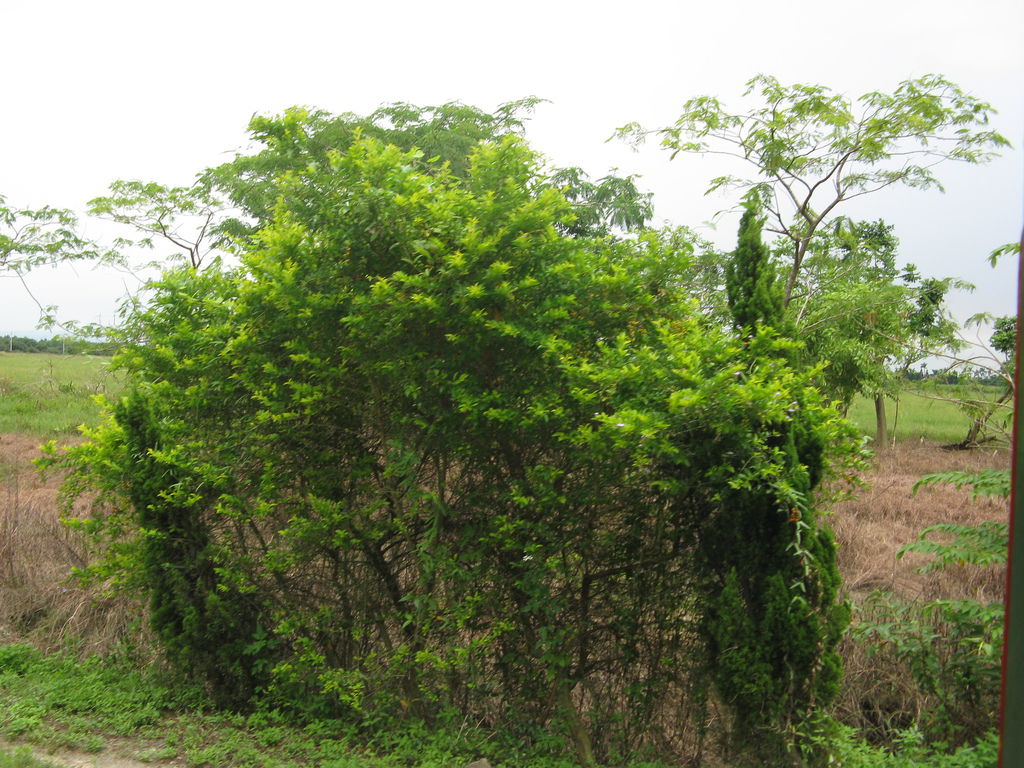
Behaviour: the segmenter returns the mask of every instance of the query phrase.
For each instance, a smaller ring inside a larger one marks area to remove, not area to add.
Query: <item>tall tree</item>
[[[783,85],[775,78],[761,74],[748,81],[744,96],[756,95],[760,103],[744,111],[729,111],[713,96],[701,96],[688,100],[673,125],[649,131],[634,123],[619,129],[619,135],[640,142],[653,133],[674,158],[681,153],[717,154],[739,159],[754,169],[752,176],[723,175],[712,180],[707,192],[730,186],[756,195],[770,218],[769,230],[783,237],[789,245],[784,304],[794,301],[798,280],[814,237],[845,202],[898,185],[921,189],[943,189],[933,167],[945,161],[985,163],[1010,142],[987,126],[994,109],[938,74],[902,81],[892,93],[868,92],[854,101],[821,85]]]
[[[882,221],[855,221],[839,216],[813,241],[788,311],[796,336],[803,342],[805,363],[821,366],[821,389],[845,410],[856,394],[874,398],[876,409],[876,445],[883,445],[887,441],[885,398],[897,391],[903,370],[937,350],[956,344],[955,326],[943,309],[945,294],[958,282],[948,279],[923,278],[912,264],[901,269],[896,263],[899,244],[891,226]]]

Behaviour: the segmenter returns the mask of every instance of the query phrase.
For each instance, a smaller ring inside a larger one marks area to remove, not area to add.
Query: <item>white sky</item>
[[[986,167],[941,166],[938,173],[948,192],[883,191],[847,213],[862,218],[882,217],[896,226],[904,259],[916,263],[925,274],[963,276],[979,286],[974,294],[953,299],[953,309],[961,318],[980,310],[1007,315],[1015,310],[1015,266],[1010,259],[993,271],[984,259],[994,247],[1019,238],[1023,221],[1021,151],[1024,135],[1024,4],[1018,0],[861,0],[855,3],[738,0],[698,3],[683,0],[466,2],[451,0],[377,2],[182,0],[176,3],[9,0],[0,6],[2,92],[0,128],[0,193],[17,207],[47,204],[79,209],[119,177],[188,185],[199,170],[229,158],[246,141],[245,126],[253,113],[276,113],[293,104],[366,114],[384,102],[403,101],[427,105],[457,100],[486,109],[530,94],[545,98],[526,136],[557,165],[580,165],[595,177],[612,168],[644,176],[640,184],[655,193],[657,220],[697,226],[736,201],[730,197],[703,198],[706,181],[722,171],[714,158],[670,158],[652,148],[636,153],[607,139],[616,127],[633,120],[653,128],[672,122],[686,98],[715,94],[735,105],[745,81],[760,71],[791,82],[820,83],[854,96],[873,90],[891,91],[900,80],[932,72],[943,74],[1000,111],[994,125],[1016,148]],[[112,321],[123,278],[79,267],[31,273],[31,288],[44,303],[61,305],[64,319]],[[39,313],[15,280],[0,278],[0,333],[31,331]],[[735,241],[735,224],[727,219],[711,236],[725,248]]]

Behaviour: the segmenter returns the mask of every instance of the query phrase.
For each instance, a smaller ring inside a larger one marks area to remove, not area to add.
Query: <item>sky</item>
[[[845,211],[856,218],[883,218],[895,227],[904,261],[915,263],[925,275],[961,277],[977,285],[973,293],[953,296],[950,308],[962,319],[979,311],[1010,315],[1016,307],[1016,266],[1010,258],[992,270],[985,259],[994,247],[1019,239],[1024,218],[1022,155],[1024,140],[1024,4],[1017,0],[863,0],[855,4],[797,0],[708,2],[522,0],[513,4],[449,0],[377,2],[184,0],[175,3],[34,0],[0,5],[2,93],[0,128],[0,194],[17,207],[52,205],[80,210],[117,178],[187,186],[201,169],[225,161],[247,144],[246,125],[253,114],[276,114],[293,105],[366,114],[387,101],[429,105],[457,101],[487,109],[528,95],[545,98],[527,128],[527,139],[557,166],[577,165],[596,178],[612,169],[641,176],[640,186],[654,193],[656,223],[688,224],[726,249],[735,241],[735,220],[725,216],[714,230],[702,224],[736,203],[735,194],[703,196],[708,180],[723,171],[713,157],[670,157],[652,145],[637,151],[609,138],[616,128],[633,120],[651,129],[672,123],[688,98],[708,93],[739,107],[744,82],[761,72],[787,83],[818,83],[854,97],[870,91],[890,91],[904,79],[939,72],[999,110],[993,124],[1015,147],[984,167],[947,164],[936,170],[947,193],[886,190]],[[41,303],[60,305],[63,320],[111,322],[130,277],[81,265],[31,272],[27,283]],[[0,274],[0,334],[30,332],[39,311],[18,280]],[[86,220],[85,234],[107,239],[110,228]]]

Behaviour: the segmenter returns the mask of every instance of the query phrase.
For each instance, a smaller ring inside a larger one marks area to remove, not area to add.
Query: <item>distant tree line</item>
[[[910,382],[924,382],[955,385],[962,384],[993,386],[1000,386],[1005,384],[1005,379],[997,373],[984,369],[977,369],[969,371],[963,371],[939,369],[929,371],[917,370],[907,370],[902,375],[903,379]]]
[[[86,354],[106,356],[112,356],[116,350],[116,345],[109,341],[97,341],[65,337],[55,335],[48,339],[38,339],[8,334],[0,338],[0,351],[9,352],[67,354]]]

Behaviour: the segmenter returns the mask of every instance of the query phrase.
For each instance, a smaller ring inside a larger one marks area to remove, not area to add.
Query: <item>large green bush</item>
[[[520,141],[509,137],[474,149],[464,179],[437,165],[424,172],[422,156],[366,139],[279,179],[278,205],[232,272],[172,271],[154,286],[149,306],[130,319],[128,342],[118,359],[135,393],[70,456],[69,494],[90,487],[101,491],[85,527],[108,546],[100,571],[145,591],[160,638],[181,667],[201,674],[224,701],[255,695],[372,724],[397,717],[433,718],[452,711],[522,731],[561,723],[585,763],[702,734],[709,699],[729,707],[736,725],[762,734],[772,721],[784,728],[828,698],[838,671],[833,651],[845,610],[837,604],[830,537],[817,526],[812,495],[823,468],[822,445],[847,446],[848,433],[766,331],[745,342],[706,321],[684,295],[689,253],[652,234],[626,240],[572,236],[573,210]],[[235,659],[227,674],[217,672],[226,654]],[[778,751],[785,738],[764,741]]]

